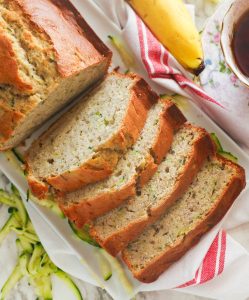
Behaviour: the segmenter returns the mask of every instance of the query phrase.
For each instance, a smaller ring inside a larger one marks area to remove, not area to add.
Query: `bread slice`
[[[173,139],[174,132],[185,122],[185,118],[177,107],[170,100],[162,100],[151,108],[144,127],[139,138],[132,148],[121,158],[115,170],[111,176],[105,180],[87,186],[78,190],[62,196],[57,199],[63,212],[72,221],[79,227],[118,206],[127,198],[136,194],[136,189],[140,189],[153,175],[169,149]]]
[[[198,242],[203,234],[209,230],[220,221],[245,186],[245,174],[243,169],[237,165],[220,157],[213,157],[211,160],[207,161],[202,169],[198,174],[196,178],[185,194],[168,210],[162,218],[143,232],[135,241],[131,242],[123,252],[123,259],[136,278],[141,281],[147,283],[154,281],[173,263],[179,259],[194,245]]]
[[[110,64],[111,52],[100,40],[68,0],[38,0],[34,1],[28,0],[15,0],[11,1],[3,0],[0,4],[0,82],[1,86],[0,91],[0,151],[16,146],[35,130],[39,125],[81,93],[104,77]]]
[[[115,255],[124,248],[127,244],[138,236],[143,231],[145,227],[156,221],[165,211],[172,204],[183,194],[193,180],[208,155],[213,154],[213,144],[208,133],[203,129],[187,124],[186,124],[175,134],[172,146],[166,157],[159,166],[157,171],[150,181],[143,187],[138,195],[129,199],[122,205],[96,220],[93,224],[90,232],[92,237],[104,248],[111,254]]]
[[[81,187],[86,184],[98,181],[104,179],[110,175],[115,167],[120,156],[130,147],[135,143],[143,127],[146,120],[148,111],[156,100],[157,96],[150,88],[143,79],[135,75],[123,75],[116,73],[112,73],[106,78],[104,82],[56,122],[39,138],[34,142],[29,151],[27,157],[28,182],[33,193],[36,197],[43,198],[48,193],[49,185],[63,192],[69,192]]]

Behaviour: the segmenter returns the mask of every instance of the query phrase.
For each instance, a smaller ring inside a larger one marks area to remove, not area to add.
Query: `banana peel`
[[[203,56],[203,51],[200,36],[191,16],[182,0],[126,0],[133,8],[162,44],[166,47],[185,69],[198,76],[203,70],[205,68]]]

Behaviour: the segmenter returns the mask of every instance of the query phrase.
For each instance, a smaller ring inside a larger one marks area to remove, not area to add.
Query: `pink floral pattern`
[[[220,32],[219,32],[215,34],[214,37],[214,43],[219,44],[220,42],[221,36]]]
[[[209,74],[209,77],[207,81],[202,83],[203,86],[210,85],[214,88],[216,88],[220,86],[219,82],[214,78],[217,76],[213,76],[218,72],[219,73],[228,74],[230,77],[230,81],[232,85],[236,88],[240,87],[239,81],[235,74],[233,74],[231,70],[225,61],[223,55],[220,44],[221,38],[221,26],[218,20],[214,20],[214,31],[208,31],[207,34],[209,37],[209,43],[213,45],[218,48],[219,57],[218,59],[218,63],[214,63],[211,57],[205,60],[206,65],[207,67],[208,65],[211,70]]]
[[[236,75],[232,73],[230,77],[231,82],[232,82],[235,87],[239,87],[238,82],[239,81]]]

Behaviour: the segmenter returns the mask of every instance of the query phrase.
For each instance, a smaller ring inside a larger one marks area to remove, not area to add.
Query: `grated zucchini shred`
[[[82,296],[78,288],[67,274],[57,268],[49,258],[38,237],[33,226],[17,189],[12,184],[12,193],[10,194],[0,189],[0,203],[9,206],[8,213],[9,211],[9,217],[7,221],[0,231],[0,244],[12,230],[17,234],[16,244],[19,255],[17,264],[1,290],[0,300],[5,300],[8,294],[21,279],[25,276],[34,288],[38,299],[52,300],[52,286],[51,277],[53,274],[58,275],[58,271],[61,278],[69,284],[66,284],[70,287],[77,300],[83,300]]]

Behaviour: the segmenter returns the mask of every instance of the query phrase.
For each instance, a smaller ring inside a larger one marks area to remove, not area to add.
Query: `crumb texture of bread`
[[[129,241],[133,240],[143,229],[162,215],[166,208],[173,204],[175,200],[182,195],[192,181],[205,160],[213,151],[213,145],[206,131],[186,123],[175,135],[172,146],[162,163],[158,167],[157,171],[150,181],[143,187],[138,195],[127,200],[124,204],[101,217],[97,219],[93,224],[91,231],[92,236],[108,251],[114,256],[125,247]]]
[[[104,76],[110,63],[111,53],[105,46],[100,46],[101,42],[94,33],[89,39],[90,29],[83,19],[68,1],[44,0],[33,1],[27,0],[15,0],[11,1],[3,0],[0,4],[0,22],[1,26],[0,35],[0,119],[9,123],[0,128],[0,149],[3,150],[15,146],[31,133],[35,128],[75,97]]]
[[[110,175],[117,163],[120,156],[130,147],[135,143],[146,121],[147,113],[156,99],[156,95],[148,90],[142,91],[149,87],[140,77],[131,75],[127,76],[116,73],[111,73],[99,86],[56,122],[39,138],[32,145],[27,156],[27,160],[29,175],[39,181],[47,182],[59,190],[64,192],[74,190],[81,187],[85,184],[103,179]]]
[[[123,257],[128,266],[138,280],[145,282],[150,282],[156,280],[162,272],[185,253],[204,233],[215,225],[226,212],[245,185],[245,177],[242,168],[223,159],[218,157],[214,157],[207,161],[191,185],[183,196],[155,223],[146,229],[137,239],[130,243],[123,252]]]
[[[66,215],[80,227],[90,220],[100,216],[121,204],[127,198],[135,195],[136,189],[140,189],[153,175],[156,172],[158,165],[166,154],[170,147],[173,139],[174,132],[185,122],[185,118],[172,102],[168,101],[158,101],[150,110],[144,127],[136,143],[120,159],[112,175],[105,180],[87,186],[58,198],[60,206]],[[170,117],[179,120],[172,125]]]

